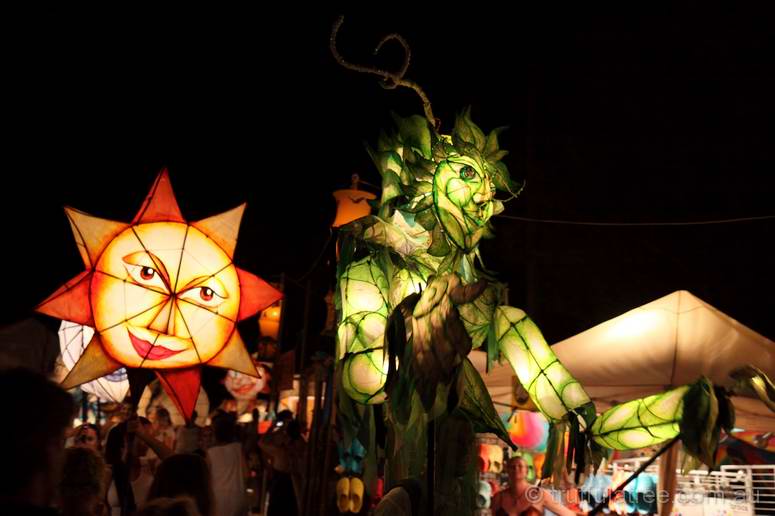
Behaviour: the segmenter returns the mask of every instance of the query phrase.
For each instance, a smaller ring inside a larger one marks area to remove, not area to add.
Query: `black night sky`
[[[307,272],[327,239],[335,208],[331,191],[346,186],[355,171],[372,184],[380,181],[363,147],[391,124],[389,113],[421,114],[421,103],[411,90],[382,90],[376,78],[342,69],[328,51],[328,33],[336,15],[270,15],[202,11],[182,16],[96,14],[65,22],[52,12],[5,20],[16,30],[3,36],[3,219],[4,325],[29,316],[34,305],[83,269],[62,208],[65,204],[108,219],[130,220],[158,171],[167,166],[184,215],[193,221],[248,201],[235,260],[239,266],[273,280],[283,272],[296,279]],[[762,17],[698,11],[687,17],[629,18],[491,13],[412,17],[410,12],[348,15],[340,32],[339,51],[351,61],[395,68],[401,62],[400,48],[389,45],[375,61],[370,51],[385,33],[400,32],[414,52],[407,76],[423,86],[447,132],[457,112],[470,104],[474,121],[485,130],[509,125],[500,142],[513,178],[528,180],[523,196],[507,204],[506,215],[533,219],[606,223],[691,222],[775,215],[775,74],[770,22]],[[485,263],[510,284],[511,303],[531,313],[552,343],[675,290],[686,289],[769,338],[775,339],[773,250],[775,219],[711,225],[601,226],[495,219],[497,238],[482,245]]]

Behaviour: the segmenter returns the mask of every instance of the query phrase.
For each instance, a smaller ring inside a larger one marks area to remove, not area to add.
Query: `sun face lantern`
[[[190,224],[183,218],[172,190],[167,171],[163,170],[156,179],[139,212],[130,224],[98,218],[70,208],[66,210],[86,270],[67,283],[37,307],[39,312],[93,327],[96,331],[89,345],[61,385],[70,388],[111,373],[122,367],[154,369],[167,392],[188,421],[200,388],[200,366],[205,364],[229,369],[259,377],[236,328],[237,321],[251,316],[280,299],[282,294],[258,277],[236,267],[232,260],[245,203],[224,213]]]

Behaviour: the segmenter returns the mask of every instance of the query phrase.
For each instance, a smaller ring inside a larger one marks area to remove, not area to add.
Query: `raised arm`
[[[162,460],[170,456],[175,452],[162,442],[154,438],[148,429],[143,425],[139,419],[135,418],[129,420],[127,423],[127,433],[135,433],[136,436],[142,440],[155,452],[158,457]]]
[[[551,495],[548,491],[542,489],[543,496],[543,500],[544,506],[554,513],[559,516],[576,516],[576,512],[557,502]]]

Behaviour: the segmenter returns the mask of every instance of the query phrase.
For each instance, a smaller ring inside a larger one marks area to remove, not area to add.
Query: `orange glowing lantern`
[[[355,220],[369,215],[371,211],[371,207],[367,201],[376,199],[376,196],[369,192],[358,189],[359,179],[359,175],[355,174],[352,177],[352,184],[350,189],[337,190],[332,194],[336,200],[337,206],[336,217],[331,227],[337,228]]]
[[[278,340],[279,334],[282,311],[282,301],[278,301],[273,305],[261,312],[258,323],[259,323],[260,332],[262,336],[269,337],[276,341]]]
[[[183,217],[173,192],[167,171],[163,170],[157,177],[139,212],[129,224],[95,217],[71,208],[65,209],[86,269],[39,305],[36,311],[95,329],[91,340],[61,385],[68,389],[110,374],[124,367],[153,369],[167,394],[186,420],[190,420],[200,389],[202,364],[230,369],[259,377],[237,329],[237,323],[278,301],[283,295],[260,278],[237,267],[232,260],[245,205],[205,219],[189,223]]]

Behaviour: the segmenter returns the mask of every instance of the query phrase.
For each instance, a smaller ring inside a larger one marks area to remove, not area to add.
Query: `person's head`
[[[396,516],[400,515],[411,516],[420,515],[420,504],[422,493],[422,488],[419,481],[413,478],[409,478],[400,481],[389,490],[375,508],[375,516],[391,515]]]
[[[167,497],[188,496],[195,500],[198,509],[202,516],[208,516],[212,514],[214,497],[212,489],[211,476],[206,460],[202,456],[195,454],[177,454],[164,459],[158,467],[148,494],[148,500]]]
[[[74,435],[74,446],[77,447],[89,448],[95,451],[100,451],[101,447],[101,439],[99,429],[96,425],[89,423],[85,423],[76,428]]]
[[[291,410],[281,410],[277,415],[277,422],[280,427],[279,423],[286,425],[295,418]]]
[[[212,418],[212,428],[216,442],[221,443],[229,443],[234,441],[236,433],[236,419],[233,413],[220,412]]]
[[[513,484],[517,482],[523,482],[527,481],[529,470],[529,466],[526,460],[520,456],[516,456],[509,459],[506,466],[510,481]]]
[[[162,407],[156,407],[152,412],[151,416],[151,420],[157,428],[166,428],[172,426],[171,417],[169,412],[166,408]]]
[[[140,508],[135,514],[135,516],[204,516],[197,510],[195,502],[190,498],[186,497],[166,498],[157,498],[149,501]]]
[[[101,502],[102,494],[104,490],[105,464],[102,458],[95,450],[84,447],[73,447],[65,450],[65,455],[62,478],[59,488],[60,500],[60,508],[63,516],[74,515],[83,515],[98,514],[97,507]]]
[[[62,468],[65,432],[72,421],[75,406],[72,397],[64,390],[38,373],[22,368],[0,370],[0,405],[11,420],[0,425],[0,441],[3,445],[2,464],[0,468],[0,497],[14,498],[29,504],[46,505],[56,491]]]
[[[113,427],[108,434],[105,449],[105,459],[108,464],[113,465],[124,462],[124,453],[127,442],[127,421],[122,421]],[[147,446],[139,437],[132,440],[133,446],[133,455],[137,457],[143,456],[147,451]],[[150,428],[151,424],[149,420],[143,417],[139,417],[140,422],[146,430]]]

